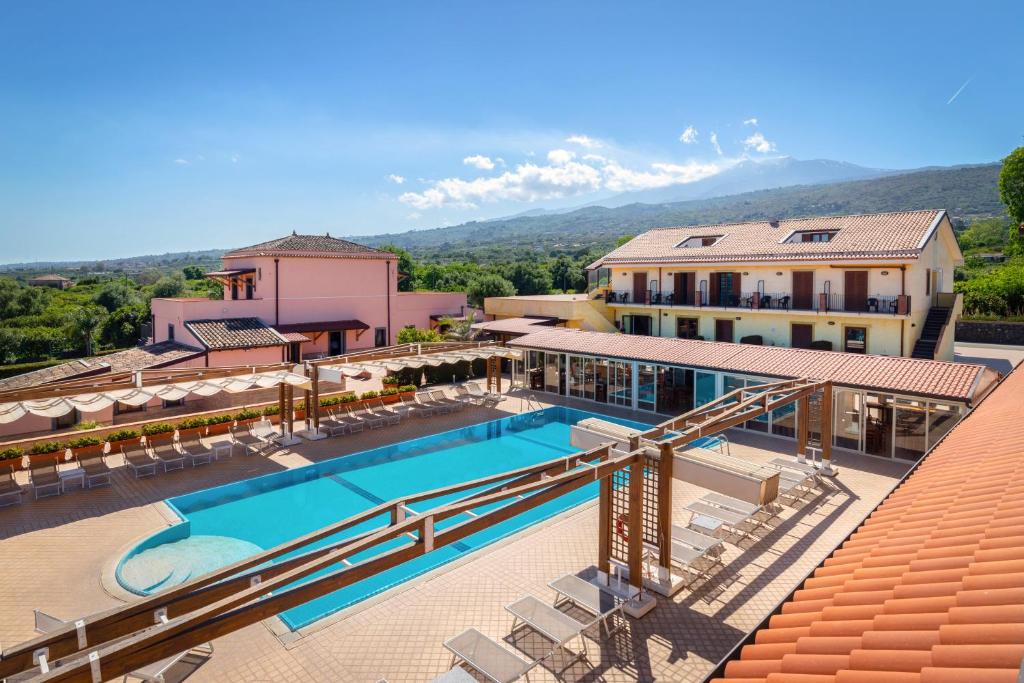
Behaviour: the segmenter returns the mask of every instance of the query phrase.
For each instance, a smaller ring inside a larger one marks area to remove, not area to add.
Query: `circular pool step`
[[[118,570],[118,579],[122,586],[135,593],[145,595],[174,586],[261,552],[262,548],[250,542],[231,537],[221,536],[197,535],[144,550],[126,560]]]

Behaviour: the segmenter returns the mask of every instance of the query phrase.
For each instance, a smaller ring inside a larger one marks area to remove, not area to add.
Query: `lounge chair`
[[[0,468],[0,507],[21,503],[22,488],[17,482],[14,475],[14,466]]]
[[[494,683],[510,683],[524,677],[528,680],[528,672],[536,666],[539,661],[531,661],[507,649],[492,639],[486,636],[473,627],[444,642],[444,647],[452,653],[452,667],[461,662],[467,665]]]
[[[125,675],[123,680],[136,679],[154,683],[164,683],[165,679],[164,674],[172,667],[192,652],[198,652],[208,657],[212,655],[214,650],[211,642],[205,644],[163,659],[131,672]],[[52,616],[36,609],[34,613],[36,632],[44,635],[65,626],[68,622]],[[42,667],[44,671],[48,670],[48,665],[44,663]],[[163,617],[164,623],[166,623],[166,617]]]
[[[472,395],[467,388],[466,385],[459,385],[455,387],[456,400],[460,400],[464,403],[479,405],[483,402],[483,398]]]
[[[214,457],[214,451],[203,444],[198,433],[196,433],[183,440],[179,440],[179,447],[181,451],[190,461],[193,467],[203,464],[210,464]]]
[[[437,390],[429,393],[431,399],[435,402],[450,406],[451,410],[456,411],[462,410],[465,406],[464,402],[453,399],[448,397],[443,390]]]
[[[438,403],[430,399],[428,392],[421,392],[413,395],[413,398],[416,404],[423,410],[429,410],[435,413],[444,413],[451,412],[451,408],[447,405]]]
[[[276,440],[278,433],[271,422],[267,420],[262,420],[250,425],[250,433],[257,438],[271,444],[276,444]],[[282,425],[282,432],[284,428]]]
[[[565,646],[578,637],[581,645],[580,651],[574,654],[569,664],[579,659],[585,659],[587,655],[586,641],[583,637],[584,631],[594,623],[586,624],[531,595],[527,595],[506,606],[506,611],[513,615],[512,634],[521,626],[527,626],[548,640],[552,641],[552,653],[558,650],[562,650],[571,655]]]
[[[392,409],[388,408],[384,405],[383,400],[380,400],[375,410],[368,408],[375,415],[383,417],[386,424],[390,425],[399,424],[401,419],[401,414]]]
[[[79,465],[83,471],[86,488],[91,488],[105,485],[109,486],[111,482],[110,478],[111,472],[110,468],[106,465],[104,456],[102,451],[78,456]]]
[[[480,399],[482,405],[488,405],[493,406],[502,401],[505,400],[506,397],[499,393],[493,392],[487,392],[475,384],[467,384],[467,389],[470,395]]]
[[[721,540],[682,526],[672,525],[671,564],[685,574],[689,574],[692,578],[690,584],[700,579],[710,579],[723,565],[722,553],[723,545]],[[645,545],[644,552],[647,557],[652,559],[657,556],[658,550],[655,546]]]
[[[148,439],[148,443],[155,458],[163,465],[163,469],[165,473],[171,470],[176,470],[184,468],[185,455],[175,447],[173,435],[157,439]]]
[[[29,462],[29,480],[36,500],[51,495],[60,495],[62,491],[61,481],[58,474],[57,459],[56,456]]]
[[[141,478],[156,475],[158,462],[154,458],[150,456],[145,446],[140,443],[121,447],[122,454],[126,465],[136,478]]]
[[[415,398],[418,395],[414,395],[413,401],[407,403],[404,399],[400,398],[401,403],[407,407],[411,413],[419,417],[426,417],[431,416],[434,412],[434,407],[421,402]]]
[[[385,426],[385,420],[383,416],[374,414],[365,408],[354,411],[350,406],[347,409],[348,416],[353,419],[362,421],[367,426],[371,429],[379,428]]]
[[[365,421],[353,418],[344,413],[339,410],[329,412],[329,416],[326,420],[321,422],[321,426],[328,430],[328,433],[333,436],[338,434],[359,432],[363,430],[365,425]]]
[[[231,427],[230,432],[233,445],[240,445],[246,453],[260,454],[267,450],[270,445],[268,441],[260,438],[247,429],[238,427]]]
[[[610,635],[613,630],[609,628],[608,621],[613,615],[621,612],[624,602],[621,597],[604,588],[573,574],[567,574],[549,583],[549,585],[556,593],[555,608],[566,603],[570,603],[594,615],[596,620],[604,626],[606,633]]]

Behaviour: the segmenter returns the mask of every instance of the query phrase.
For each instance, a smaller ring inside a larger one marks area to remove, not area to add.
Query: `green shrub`
[[[67,445],[72,448],[81,448],[100,445],[104,442],[97,437],[87,436],[83,436],[70,440]]]
[[[396,375],[390,375],[383,378],[382,382],[385,386],[392,385],[398,385],[400,382],[400,378]]]
[[[376,398],[380,395],[380,391],[372,390],[362,393],[360,397],[361,400],[366,400]]]
[[[15,447],[8,447],[0,450],[0,461],[17,459],[23,457],[23,452],[21,448]]]
[[[33,445],[30,451],[31,454],[41,454],[57,452],[57,451],[64,450],[65,446],[60,442],[53,441],[55,442],[41,442],[33,444]]]
[[[360,399],[354,394],[347,394],[339,397],[339,403],[348,403],[355,402]]]
[[[225,415],[220,415],[208,417],[205,419],[207,425],[221,424],[231,422],[234,420],[233,416],[229,414],[223,414]]]
[[[83,421],[73,426],[73,429],[82,431],[95,429],[100,426],[98,422],[94,421]]]
[[[260,411],[263,416],[268,416],[275,415],[279,414],[280,410],[279,404],[272,404],[265,407]]]
[[[139,438],[140,434],[137,430],[129,429],[125,429],[108,433],[105,439],[109,442],[120,441]]]
[[[408,392],[413,392],[417,390],[417,386],[413,384],[405,384],[398,387],[398,391],[403,393]]]
[[[396,395],[399,393],[399,389],[394,386],[389,386],[380,391],[379,394],[381,396],[387,396]]]
[[[234,419],[239,421],[251,419],[258,418],[262,416],[262,411],[246,408],[234,414]]]
[[[208,424],[208,419],[200,416],[201,417],[190,417],[182,419],[182,420],[176,424],[178,429],[192,429],[204,427]]]
[[[142,426],[142,433],[147,436],[150,436],[162,434],[171,433],[175,431],[175,425],[168,423],[155,423]]]

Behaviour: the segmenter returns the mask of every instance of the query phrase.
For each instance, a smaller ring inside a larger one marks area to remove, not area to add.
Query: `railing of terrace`
[[[677,296],[676,292],[661,292],[619,290],[608,292],[605,298],[608,304],[661,306],[668,307],[695,307],[744,308],[754,310],[782,310],[826,312],[849,312],[905,315],[910,313],[910,297],[901,295],[884,295],[876,294],[861,298],[850,298],[841,293],[819,293],[801,301],[788,292],[745,292],[738,294],[723,292],[714,297],[703,291],[685,292]]]

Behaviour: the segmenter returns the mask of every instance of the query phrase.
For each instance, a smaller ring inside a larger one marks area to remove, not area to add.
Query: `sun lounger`
[[[260,454],[269,449],[271,443],[264,439],[260,438],[247,429],[236,427],[232,427],[230,431],[232,443],[241,446],[245,452],[255,454]]]
[[[528,660],[516,653],[512,652],[474,628],[471,628],[445,642],[443,646],[453,654],[453,667],[461,661],[494,683],[510,683],[526,676],[531,669],[539,662]]]
[[[194,434],[179,442],[179,446],[183,454],[190,460],[193,467],[203,464],[210,464],[214,457],[214,451],[203,444],[198,434]]]
[[[434,406],[423,403],[418,400],[418,394],[416,394],[411,402],[407,402],[403,399],[400,399],[403,405],[406,405],[412,413],[418,417],[426,417],[431,416],[434,412]]]
[[[802,464],[798,462],[781,458],[774,458],[769,461],[769,465],[777,468],[787,475],[789,479],[799,478],[806,481],[808,486],[812,488],[820,483],[821,479],[821,474],[818,468],[810,464]]]
[[[475,384],[467,384],[467,391],[473,396],[482,399],[482,403],[495,405],[499,402],[503,401],[506,397],[499,393],[484,391],[482,388]]]
[[[414,395],[414,399],[419,405],[427,407],[431,409],[436,413],[449,413],[453,411],[452,407],[446,404],[440,403],[430,398],[429,392],[422,392]]]
[[[61,482],[58,473],[56,456],[29,462],[29,479],[35,499],[52,495],[58,495],[62,494]]]
[[[16,481],[14,475],[14,466],[0,468],[0,507],[21,503],[22,488]]]
[[[520,626],[526,626],[553,643],[552,653],[557,650],[563,650],[569,653],[565,646],[578,637],[581,645],[580,651],[574,654],[570,663],[587,656],[586,641],[583,637],[583,633],[591,624],[584,624],[565,613],[531,595],[527,595],[506,606],[506,611],[513,615],[512,633]]]
[[[122,454],[126,465],[136,478],[141,478],[157,474],[157,468],[158,462],[150,456],[145,446],[140,443],[121,447]]]
[[[326,429],[332,436],[345,433],[354,433],[362,431],[365,425],[364,421],[354,419],[338,411],[331,411],[327,419],[321,422],[321,426]]]
[[[384,416],[376,415],[365,408],[355,411],[349,406],[348,411],[349,417],[361,421],[372,430],[385,426],[385,421]]]
[[[751,536],[753,532],[762,525],[761,521],[749,514],[713,504],[703,499],[687,505],[685,509],[693,515],[690,521],[690,527],[696,526],[700,530],[707,530],[713,534],[723,527],[743,536]]]
[[[400,413],[388,408],[384,404],[382,400],[377,403],[376,409],[371,410],[373,414],[384,418],[386,424],[391,425],[400,423],[401,417]]]
[[[431,683],[478,683],[478,679],[459,666],[455,666],[448,671],[432,679]]]
[[[452,411],[457,411],[461,410],[466,406],[463,402],[452,399],[447,396],[443,390],[429,392],[430,399],[436,403],[449,406]]]
[[[276,440],[278,433],[271,422],[267,420],[262,420],[250,425],[250,433],[257,438],[271,445],[276,445]]]
[[[184,468],[185,455],[176,449],[172,436],[148,440],[153,455],[162,465],[165,473],[171,470],[176,470]]]
[[[479,405],[483,402],[483,397],[474,396],[469,391],[465,385],[459,385],[455,387],[456,399],[471,404]]]
[[[702,497],[701,500],[710,504],[747,515],[752,517],[763,510],[762,506],[735,498],[716,492],[712,492]]]
[[[549,585],[556,593],[555,607],[568,602],[592,614],[604,627],[607,634],[612,632],[608,624],[608,619],[621,611],[624,604],[623,600],[608,590],[572,574],[567,574],[549,583]]]
[[[111,484],[110,476],[111,472],[110,468],[106,465],[103,452],[97,452],[78,456],[79,465],[83,472],[86,487],[90,488],[107,485]]]

